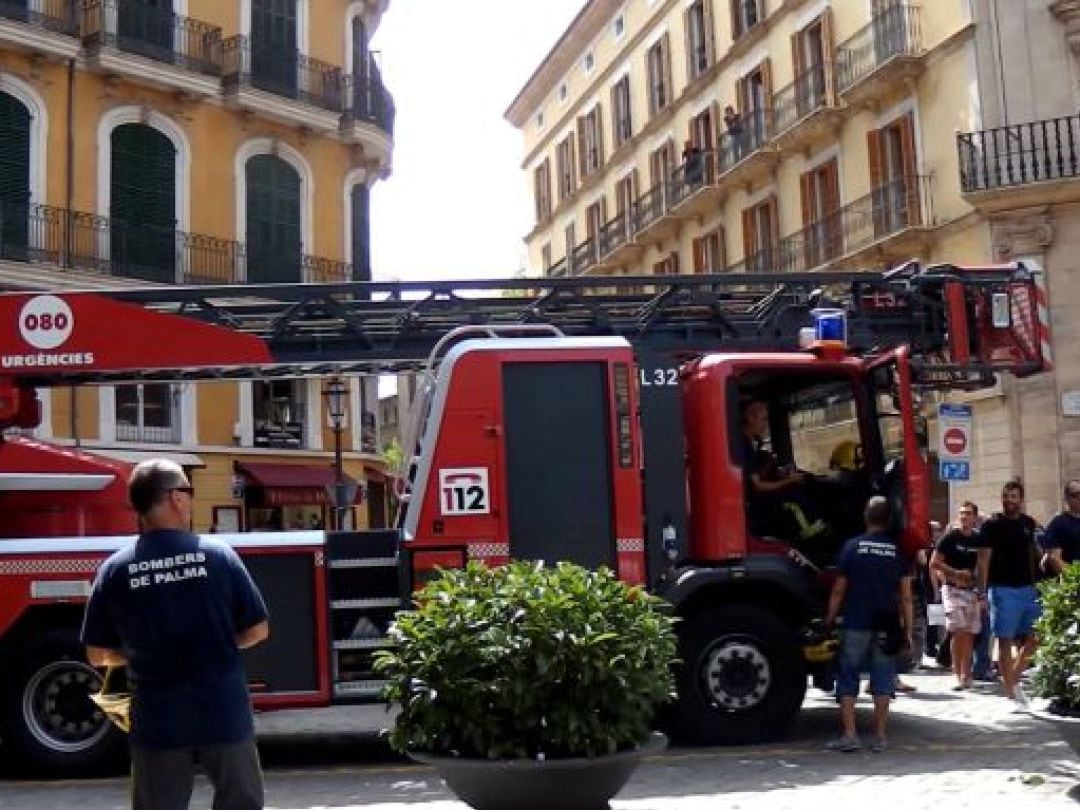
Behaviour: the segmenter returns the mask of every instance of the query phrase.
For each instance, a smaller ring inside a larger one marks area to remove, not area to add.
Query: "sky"
[[[533,224],[533,195],[521,166],[524,156],[521,134],[503,118],[505,110],[581,8],[584,0],[392,0],[370,45],[381,53],[384,80],[395,99],[397,112],[394,137],[393,172],[388,180],[377,183],[372,192],[371,233],[374,280],[511,277],[526,266],[523,238]]]

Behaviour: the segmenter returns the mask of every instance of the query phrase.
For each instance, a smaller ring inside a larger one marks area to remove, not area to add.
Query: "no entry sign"
[[[972,413],[970,405],[948,404],[940,404],[938,408],[940,477],[944,480],[969,480],[970,476]]]

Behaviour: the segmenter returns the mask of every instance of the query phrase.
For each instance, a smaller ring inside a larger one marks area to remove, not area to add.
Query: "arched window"
[[[298,68],[299,64],[297,0],[252,0],[250,37],[252,78],[254,85],[272,93],[289,96],[296,96],[298,89]]]
[[[176,283],[175,261],[177,220],[176,201],[176,148],[167,136],[153,127],[143,124],[128,123],[115,127],[111,135],[111,169],[109,199],[111,258],[113,272],[125,276],[167,283]]]
[[[302,208],[301,175],[285,160],[273,154],[259,154],[248,159],[245,166],[246,184],[247,281],[252,282],[302,282]]]
[[[0,258],[26,260],[28,248],[28,224],[30,200],[31,112],[20,100],[9,94],[0,92]]]

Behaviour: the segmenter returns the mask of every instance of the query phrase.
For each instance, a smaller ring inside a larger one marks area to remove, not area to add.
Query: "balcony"
[[[370,53],[366,67],[345,77],[345,108],[341,123],[342,136],[345,142],[366,144],[373,141],[385,143],[388,161],[395,116],[394,100],[383,83],[377,61],[377,54]]]
[[[957,135],[961,188],[964,198],[973,206],[984,211],[995,211],[1038,204],[1074,202],[1080,199],[1080,124],[1080,115],[1032,122]]]
[[[832,68],[820,63],[798,76],[793,82],[773,95],[773,130],[778,148],[785,151],[802,151],[821,141],[834,138],[841,113],[836,105],[832,88]]]
[[[674,216],[686,218],[699,216],[710,210],[715,210],[724,199],[725,191],[717,182],[718,172],[718,153],[711,150],[700,153],[696,158],[685,162],[673,172],[667,188],[667,200],[669,213]]]
[[[75,37],[78,27],[74,0],[0,0],[0,48],[42,54],[62,59],[74,58],[78,51],[78,42]]]
[[[250,264],[246,247],[242,242],[141,224],[132,225],[94,214],[38,205],[15,205],[6,202],[0,206],[0,264],[7,270],[18,265],[52,266],[61,272],[48,278],[62,285],[66,271],[81,271],[80,278],[85,279],[91,274],[111,278],[166,284],[221,284],[240,283],[259,274]],[[339,282],[351,279],[351,267],[347,263],[315,256],[298,255],[294,263],[282,262],[285,272],[280,281]],[[34,273],[21,273],[20,277],[33,282]]]
[[[762,109],[752,111],[742,116],[729,125],[719,142],[719,152],[718,181],[729,186],[741,186],[750,188],[772,176],[780,159],[779,151],[772,142],[775,117],[771,111]]]
[[[874,17],[871,22],[837,48],[836,63],[837,92],[843,101],[852,106],[880,107],[897,95],[909,92],[907,83],[919,76],[925,67],[925,52],[921,44],[919,8],[902,3],[897,3]]]
[[[624,210],[603,225],[598,233],[599,249],[599,257],[598,268],[603,269],[611,269],[636,262],[644,252],[644,246],[636,241],[635,234],[631,228],[631,217]]]
[[[121,422],[117,422],[115,426],[115,436],[118,441],[154,444],[179,444],[182,440],[179,426],[166,425],[162,426],[140,425]]]
[[[679,219],[670,212],[668,195],[671,188],[670,182],[664,181],[655,185],[632,203],[630,215],[630,229],[639,244],[645,245],[662,241],[675,233],[679,227]]]
[[[933,224],[932,202],[928,177],[912,176],[890,182],[798,231],[728,267],[726,272],[807,272],[817,270],[859,269],[886,267],[926,252],[929,246]]]
[[[146,4],[140,0],[86,0],[82,19],[82,39],[89,64],[99,72],[120,76],[156,88],[206,97],[219,93],[222,62],[222,33],[219,27],[175,14],[170,10]]]
[[[583,275],[595,269],[598,259],[598,244],[597,239],[590,237],[574,247],[569,258],[567,274],[571,276]]]
[[[346,106],[348,83],[341,68],[295,52],[252,47],[248,37],[237,35],[224,40],[222,78],[227,101],[234,106],[279,123],[328,134],[340,134]]]

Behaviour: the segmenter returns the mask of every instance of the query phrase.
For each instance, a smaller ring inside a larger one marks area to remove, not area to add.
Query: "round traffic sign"
[[[959,427],[950,427],[945,432],[943,436],[943,444],[945,449],[952,455],[961,455],[966,451],[968,440],[966,431]]]

